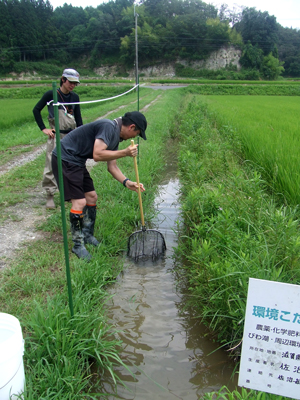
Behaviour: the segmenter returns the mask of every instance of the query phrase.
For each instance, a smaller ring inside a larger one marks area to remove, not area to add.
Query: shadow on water
[[[150,262],[134,264],[127,260],[124,271],[110,290],[112,297],[108,305],[108,314],[110,321],[119,331],[118,336],[123,341],[122,359],[134,374],[134,377],[124,368],[118,368],[116,373],[126,386],[118,385],[116,394],[115,386],[109,374],[99,377],[98,389],[109,399],[125,399],[148,400],[180,399],[189,400],[200,399],[204,393],[220,389],[224,385],[231,389],[236,388],[236,381],[233,382],[231,377],[234,369],[234,365],[223,350],[217,350],[218,345],[211,340],[205,327],[182,304],[185,294],[178,286],[173,271],[173,249],[176,245],[176,230],[179,213],[178,195],[179,181],[176,176],[176,163],[167,165],[166,179],[161,183],[155,205],[159,211],[155,226],[165,237],[167,248],[165,258],[155,263]]]

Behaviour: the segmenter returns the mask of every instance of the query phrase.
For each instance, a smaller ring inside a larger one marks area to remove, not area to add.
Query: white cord
[[[126,92],[123,93],[119,95],[104,99],[97,100],[91,101],[80,102],[68,103],[62,103],[58,102],[52,105],[55,105],[53,106],[66,105],[82,104],[86,104],[98,102],[105,101],[117,98],[122,96],[130,92],[136,88],[136,87],[140,85],[138,84]],[[47,102],[48,107],[53,101],[52,99],[50,102]]]

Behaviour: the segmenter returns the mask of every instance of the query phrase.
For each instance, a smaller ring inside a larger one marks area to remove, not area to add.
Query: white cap
[[[64,70],[62,76],[66,78],[71,82],[73,82],[80,83],[79,78],[80,75],[79,74],[76,70],[68,68]]]

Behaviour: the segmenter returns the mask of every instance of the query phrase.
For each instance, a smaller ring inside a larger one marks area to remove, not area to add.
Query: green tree
[[[299,71],[300,59],[300,31],[295,29],[289,28],[284,28],[279,25],[279,34],[278,53],[280,61],[284,61],[285,71],[284,75],[295,77],[299,77],[300,75]]]
[[[9,12],[8,2],[5,0],[0,0],[0,47],[3,48],[13,47],[12,37],[11,33],[13,30],[13,24],[12,20],[11,15]]]
[[[116,23],[116,25],[118,32],[120,38],[130,34],[134,28],[135,24],[134,7],[132,6],[125,8],[121,11],[121,17]],[[141,19],[140,12],[140,6],[139,8],[137,7],[139,15],[139,22]]]
[[[99,65],[99,61],[104,58],[108,56],[114,57],[115,55],[119,53],[120,42],[120,38],[117,29],[114,18],[111,14],[99,14],[98,18],[96,22],[93,34],[94,34],[95,39],[93,43],[92,57],[91,61],[91,65]],[[89,23],[88,28],[89,32],[91,27]]]
[[[204,15],[200,13],[198,14],[193,14],[179,15],[172,21],[171,26],[174,36],[174,41],[169,45],[173,56],[179,56],[183,58],[195,58],[202,59],[206,57],[211,51],[215,49],[212,39],[208,35],[208,27],[206,24],[206,19]]]
[[[33,60],[46,57],[44,50],[51,41],[53,29],[50,29],[53,10],[48,0],[2,0],[0,3],[0,46],[6,48],[10,47],[15,59],[17,55],[24,61]]]
[[[154,28],[150,26],[146,21],[142,27],[138,26],[138,54],[139,64],[142,65],[144,61],[145,63],[150,61],[156,56],[158,60],[162,56],[161,51],[162,47],[160,42],[160,38],[157,34]],[[121,59],[128,65],[133,65],[135,61],[135,30],[133,29],[131,34],[126,36],[121,39],[121,44],[120,48],[121,52]]]
[[[229,32],[230,43],[234,46],[241,48],[243,47],[243,39],[240,33],[237,32],[235,28],[231,28]]]
[[[285,71],[283,67],[279,60],[272,55],[272,53],[270,53],[270,54],[264,57],[261,69],[261,72],[265,79],[272,80],[273,80],[277,79],[281,73]]]
[[[288,57],[285,62],[285,73],[287,76],[294,77],[300,77],[300,54],[296,54],[298,55]]]
[[[69,5],[64,2],[63,6],[56,8],[53,13],[53,24],[59,29],[61,37],[65,40],[66,36],[75,26],[80,25],[86,25],[87,21],[87,16],[85,12],[82,7],[73,7],[71,4]]]
[[[240,63],[244,68],[251,69],[260,69],[262,65],[264,56],[263,55],[263,51],[258,46],[258,45],[253,46],[249,40],[248,42],[244,47],[241,58],[240,59]]]
[[[234,25],[238,32],[240,32],[242,36],[245,43],[250,41],[253,46],[257,45],[258,47],[262,49],[265,55],[266,55],[273,51],[278,42],[278,25],[276,21],[276,17],[269,15],[266,11],[264,12],[258,11],[254,8],[245,8],[242,13],[242,17],[241,21]]]
[[[41,33],[39,29],[39,22],[37,16],[36,9],[35,11],[36,2],[28,0],[14,0],[8,3],[9,11],[12,20],[13,28],[11,32],[11,40],[13,41],[14,45],[20,48],[21,56],[21,61],[28,61],[34,59],[41,49],[39,47],[40,43]]]
[[[9,50],[11,49],[0,49],[0,71],[3,73],[9,72],[13,69],[14,63],[14,59],[12,51]]]
[[[230,40],[230,30],[229,25],[227,21],[222,21],[221,22],[219,18],[210,18],[206,20],[207,30],[207,35],[209,38],[211,42],[212,46],[213,46],[218,49],[220,47],[228,44]]]

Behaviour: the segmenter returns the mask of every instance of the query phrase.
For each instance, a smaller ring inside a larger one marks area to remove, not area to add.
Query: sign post
[[[296,285],[250,278],[249,283],[243,340],[238,386],[293,398],[300,399],[300,285]]]

